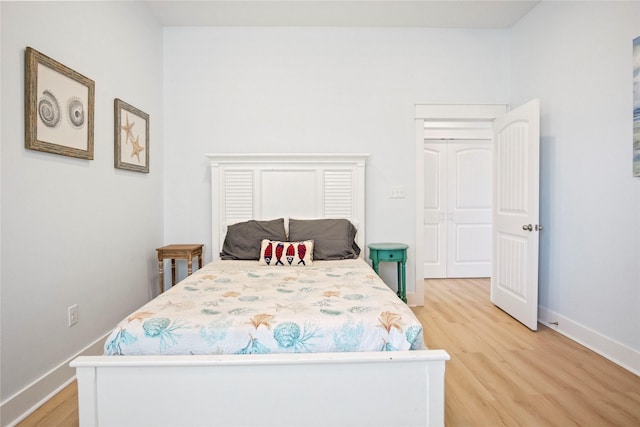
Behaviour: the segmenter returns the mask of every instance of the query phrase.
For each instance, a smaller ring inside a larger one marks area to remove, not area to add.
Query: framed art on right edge
[[[114,161],[114,167],[116,168],[146,173],[149,173],[149,115],[119,99],[115,99],[114,104],[114,130],[115,138]]]
[[[633,175],[636,177],[640,177],[640,37],[638,37],[633,40]]]

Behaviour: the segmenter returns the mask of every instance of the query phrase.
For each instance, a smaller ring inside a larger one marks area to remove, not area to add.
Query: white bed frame
[[[450,356],[443,350],[389,352],[192,356],[85,356],[76,358],[71,364],[77,371],[80,426],[421,426],[444,426],[444,386],[445,364]],[[221,247],[227,224],[252,218],[275,218],[285,216],[295,218],[341,217],[350,219],[358,228],[358,242],[364,255],[364,225],[365,155],[325,155],[228,154],[224,155],[207,155],[211,162],[212,198],[212,245]]]

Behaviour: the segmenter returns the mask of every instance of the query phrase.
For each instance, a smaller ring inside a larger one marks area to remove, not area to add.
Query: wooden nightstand
[[[379,262],[397,262],[397,269],[398,287],[397,294],[403,302],[407,303],[406,294],[406,269],[407,251],[408,245],[399,243],[377,243],[368,245],[370,251],[369,256],[372,262],[372,266],[375,272],[379,275],[378,268]]]
[[[201,268],[202,264],[202,258],[203,244],[173,244],[156,249],[158,253],[159,275],[159,287],[160,293],[164,292],[164,259],[171,259],[172,279],[172,285],[175,285],[176,281],[176,276],[175,259],[182,259],[187,260],[188,271],[188,275],[192,275],[192,264],[194,256],[198,258],[198,265],[197,269]]]

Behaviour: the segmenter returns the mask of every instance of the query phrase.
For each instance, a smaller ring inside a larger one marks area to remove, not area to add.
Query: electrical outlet
[[[389,193],[389,197],[392,198],[405,198],[405,187],[403,186],[392,186],[390,189]]]
[[[68,307],[68,326],[70,327],[74,325],[78,322],[78,306],[79,305],[75,304],[73,305]]]

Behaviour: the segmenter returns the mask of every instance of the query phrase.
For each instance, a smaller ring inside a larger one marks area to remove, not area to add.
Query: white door
[[[535,99],[494,121],[494,137],[493,240],[493,271],[491,283],[491,301],[496,305],[532,330],[537,330],[538,281],[539,213],[539,100]]]
[[[492,169],[491,140],[458,140],[454,141],[426,140],[424,148],[424,244],[424,277],[429,278],[462,277],[487,277],[491,275]]]
[[[447,252],[447,213],[448,209],[447,202],[447,171],[448,167],[447,154],[448,149],[445,141],[439,140],[435,141],[428,141],[424,146],[424,203],[423,250],[424,278],[447,278],[446,256]]]
[[[449,144],[448,157],[448,216],[447,277],[489,277],[491,273],[492,231],[492,158],[491,141],[456,141]]]

